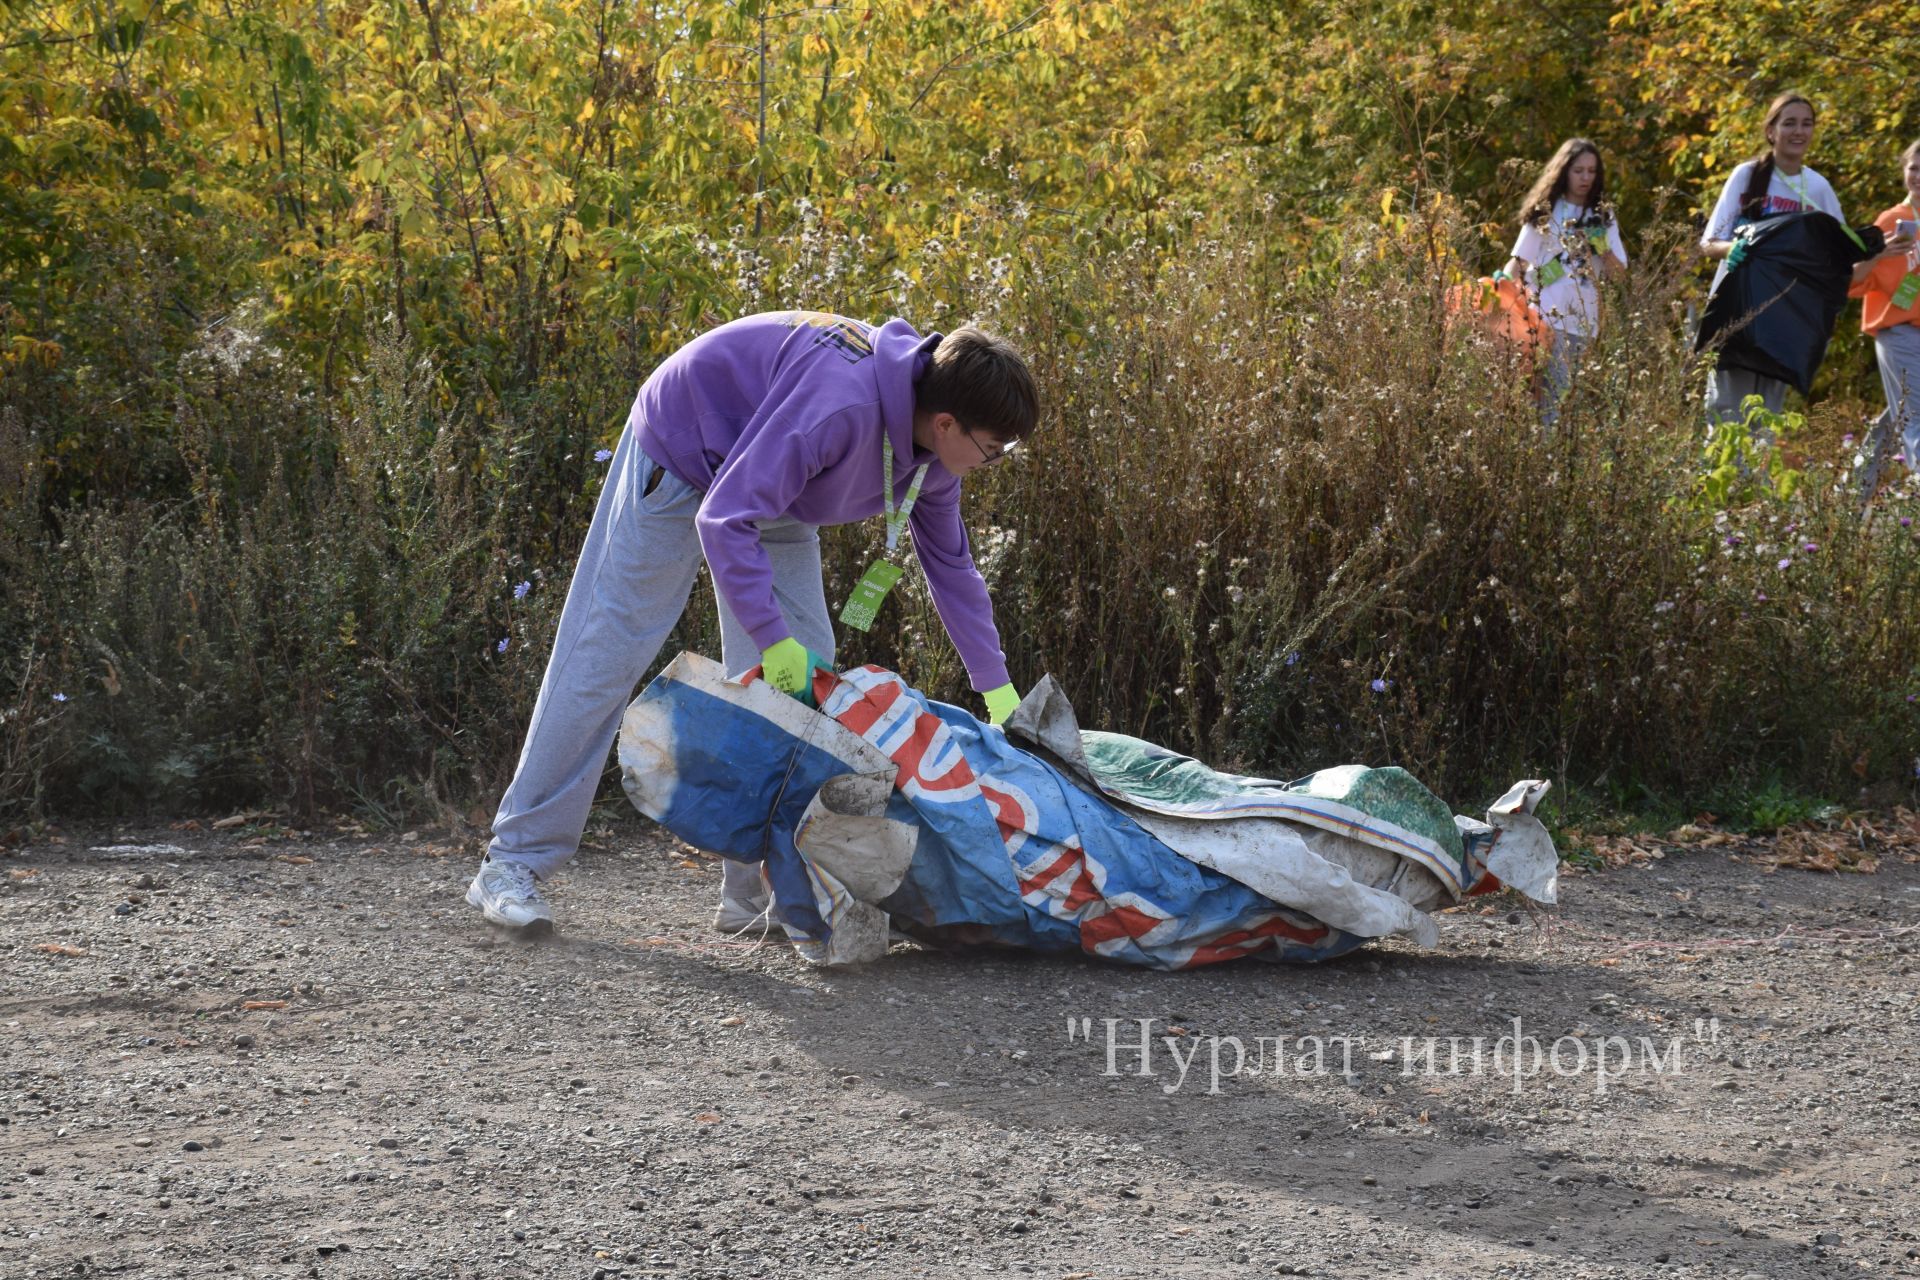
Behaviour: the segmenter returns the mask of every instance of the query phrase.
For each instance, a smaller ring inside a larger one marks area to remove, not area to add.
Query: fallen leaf
[[[288,1007],[288,1000],[246,1000],[241,1007],[245,1011],[269,1011],[282,1010]]]
[[[698,1123],[708,1124],[720,1122],[723,1118],[720,1113],[714,1112],[703,1112],[695,1115],[693,1118]]]
[[[228,830],[243,825],[249,820],[249,816],[243,813],[234,815],[212,822],[211,827],[216,830]]]
[[[1849,872],[1861,874],[1875,874],[1880,862],[1863,847],[1858,835],[1850,832],[1800,828],[1783,832],[1772,844],[1772,863],[1775,868],[1783,867],[1825,873]]]
[[[70,944],[60,943],[44,943],[38,945],[36,950],[45,954],[76,958],[84,957],[89,953],[84,949]]]
[[[280,855],[276,860],[290,865],[301,866],[311,865],[314,861],[311,857],[296,855]]]

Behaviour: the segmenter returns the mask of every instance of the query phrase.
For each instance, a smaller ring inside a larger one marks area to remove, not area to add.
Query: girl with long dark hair
[[[1625,269],[1626,253],[1606,186],[1604,163],[1596,144],[1584,138],[1571,138],[1558,148],[1522,201],[1519,213],[1520,231],[1504,270],[1508,276],[1524,279],[1552,336],[1541,411],[1545,425],[1552,428],[1580,357],[1599,331],[1600,305],[1597,280]]]

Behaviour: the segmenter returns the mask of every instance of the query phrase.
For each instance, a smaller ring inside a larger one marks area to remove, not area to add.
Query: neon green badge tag
[[[1917,298],[1920,298],[1920,273],[1908,272],[1891,298],[1892,307],[1903,310],[1912,308]]]
[[[1549,287],[1566,276],[1568,268],[1556,257],[1541,265],[1536,272],[1537,288],[1544,289]]]
[[[887,594],[903,574],[903,569],[881,558],[872,563],[852,592],[839,617],[841,622],[862,632],[870,631]]]
[[[1597,226],[1589,229],[1587,233],[1588,242],[1594,252],[1600,254],[1604,254],[1609,251],[1609,241],[1606,226]]]

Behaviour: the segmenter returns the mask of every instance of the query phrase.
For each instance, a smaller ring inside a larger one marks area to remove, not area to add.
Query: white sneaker
[[[553,926],[551,910],[542,897],[530,869],[520,863],[494,860],[486,857],[466,894],[469,903],[480,908],[489,922],[521,930],[530,935],[551,933]]]
[[[779,928],[773,916],[771,892],[760,864],[743,863],[728,859],[722,862],[722,898],[714,918],[714,928],[723,934],[761,936]]]
[[[762,936],[779,928],[779,922],[774,919],[771,896],[763,896],[757,899],[736,899],[723,896],[714,918],[714,927],[718,932],[730,935],[750,934]]]

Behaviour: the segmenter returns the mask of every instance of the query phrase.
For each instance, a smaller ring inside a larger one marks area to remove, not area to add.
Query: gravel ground
[[[0,1154],[0,1276],[735,1277],[1031,1275],[1082,1280],[1187,1276],[1799,1277],[1920,1274],[1920,1152],[1912,1100],[1920,1079],[1920,862],[1883,850],[1878,875],[1770,874],[1717,848],[1563,882],[1563,908],[1549,919],[1478,905],[1444,916],[1436,954],[1383,945],[1316,969],[1241,965],[1167,975],[1066,958],[936,953],[902,942],[884,962],[846,973],[807,969],[784,944],[727,942],[707,932],[718,870],[632,817],[607,821],[553,889],[562,932],[537,945],[496,935],[463,900],[473,850],[432,840],[306,835],[266,826],[77,832],[0,856]],[[1491,1050],[1517,1019],[1565,1071],[1495,1075]],[[1461,1037],[1462,1058],[1406,1056],[1427,1037]],[[1591,1068],[1594,1044],[1614,1052],[1605,1078]],[[1155,1036],[1141,1075],[1140,1018]]]

